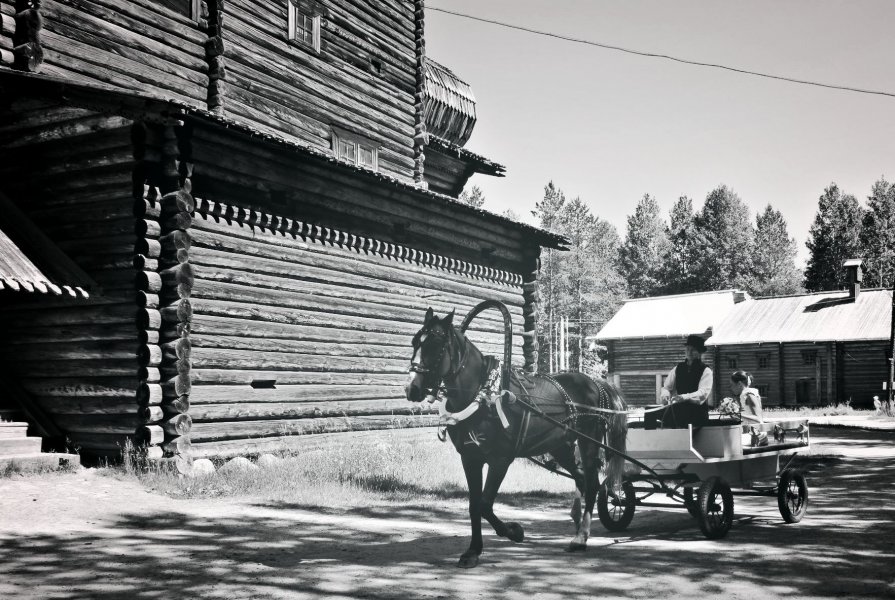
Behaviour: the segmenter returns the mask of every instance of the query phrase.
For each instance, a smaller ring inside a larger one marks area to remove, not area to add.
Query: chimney
[[[849,291],[849,299],[856,302],[860,292],[860,286],[863,276],[863,259],[859,258],[854,259],[849,259],[844,262],[843,265],[847,272]]]

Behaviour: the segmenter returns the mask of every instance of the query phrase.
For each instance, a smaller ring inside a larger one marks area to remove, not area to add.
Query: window
[[[769,387],[766,383],[762,385],[756,385],[754,386],[758,392],[759,396],[760,396],[764,402],[767,398]]]
[[[193,20],[198,20],[200,11],[200,0],[160,0],[159,3],[164,6],[177,13],[185,16]]]
[[[729,355],[725,357],[727,362],[727,367],[730,369],[737,369],[738,365],[738,355]]]
[[[333,149],[335,154],[339,159],[354,165],[364,167],[373,170],[378,170],[378,154],[379,144],[361,136],[333,127]]]
[[[769,364],[769,355],[766,353],[758,353],[757,358],[758,368],[768,368]]]
[[[801,353],[804,365],[812,365],[812,366],[816,364],[817,352],[816,350],[803,350]]]
[[[288,39],[319,52],[320,48],[320,18],[313,3],[297,0],[289,0],[288,13]]]

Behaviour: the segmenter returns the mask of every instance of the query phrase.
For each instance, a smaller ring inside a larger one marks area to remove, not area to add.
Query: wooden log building
[[[669,370],[683,358],[683,343],[688,334],[703,335],[708,346],[703,361],[714,370],[714,403],[729,394],[729,377],[734,371],[745,370],[753,375],[753,384],[760,392],[765,406],[813,406],[847,402],[864,409],[873,406],[873,396],[886,397],[885,385],[889,378],[890,339],[892,322],[892,291],[883,289],[861,290],[862,260],[853,258],[844,264],[851,282],[848,290],[778,297],[752,298],[743,292],[727,291],[629,300],[596,336],[596,340],[609,348],[609,375],[620,387],[631,404],[650,404],[655,402]]]
[[[690,335],[697,335],[709,340],[715,326],[738,304],[750,298],[747,293],[737,290],[666,296],[628,300],[594,337],[594,341],[608,347],[608,377],[620,388],[629,404],[636,405],[654,404],[658,401],[661,389],[670,370],[684,358],[685,339]],[[703,356],[704,363],[714,369],[714,357],[710,351]]]
[[[860,289],[862,261],[854,258],[843,265],[849,272],[850,289],[842,291],[756,299],[735,306],[715,328],[713,337],[706,343],[724,377],[716,379],[716,393],[728,394],[728,375],[739,368],[750,372],[765,404],[773,406],[814,406],[848,402],[857,409],[873,407],[873,396],[887,398],[892,314],[892,291],[885,289]]]
[[[425,55],[423,0],[276,0],[262,3],[244,0],[0,0],[0,162],[2,195],[23,217],[0,223],[10,236],[30,239],[36,265],[70,264],[71,284],[86,290],[90,297],[0,291],[2,381],[18,391],[0,397],[1,408],[38,407],[42,420],[86,454],[115,455],[128,437],[146,446],[148,456],[190,458],[256,452],[297,444],[304,434],[422,426],[435,420],[403,399],[411,339],[427,307],[464,314],[481,299],[499,299],[511,307],[516,365],[533,370],[537,362],[535,323],[540,248],[562,246],[561,237],[463,204],[455,199],[472,173],[503,175],[501,166],[463,148],[475,122],[475,102],[468,85]],[[503,343],[500,316],[485,314],[474,325],[471,336],[487,352],[499,354]]]

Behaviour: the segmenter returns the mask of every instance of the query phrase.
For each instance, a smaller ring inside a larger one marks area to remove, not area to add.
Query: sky
[[[799,247],[798,265],[807,260],[806,241],[819,196],[832,181],[863,202],[880,176],[895,181],[895,98],[820,88],[620,53],[477,22],[431,10],[441,8],[567,36],[801,79],[895,93],[895,0],[796,0],[780,1],[680,0],[429,0],[426,4],[426,52],[471,85],[477,101],[477,125],[466,147],[508,167],[505,179],[476,174],[468,183],[483,188],[486,209],[501,213],[508,208],[535,225],[530,213],[551,179],[569,197],[581,197],[596,215],[616,225],[622,238],[637,201],[647,192],[658,200],[665,217],[678,196],[689,195],[698,211],[709,191],[724,183],[746,202],[753,216],[769,204],[782,212]]]

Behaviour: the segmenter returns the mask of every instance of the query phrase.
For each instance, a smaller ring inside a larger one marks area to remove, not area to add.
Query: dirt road
[[[468,542],[465,509],[458,501],[438,506],[319,512],[304,507],[245,500],[173,500],[86,470],[72,474],[0,480],[0,598],[240,598],[579,598],[584,596],[607,598],[794,598],[895,597],[895,432],[814,428],[813,443],[841,455],[810,475],[811,501],[806,519],[798,525],[784,525],[773,498],[736,498],[736,523],[726,539],[708,542],[684,512],[640,508],[625,534],[609,534],[596,522],[588,553],[573,556],[563,551],[573,533],[565,500],[542,505],[498,506],[502,518],[521,521],[526,527],[526,541],[520,545],[486,536],[486,552],[478,569],[464,571],[453,566]]]

